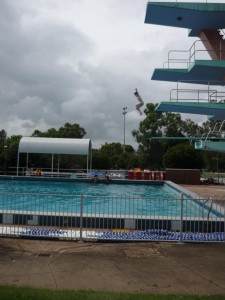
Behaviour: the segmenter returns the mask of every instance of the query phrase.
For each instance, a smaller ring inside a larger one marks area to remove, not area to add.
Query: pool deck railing
[[[207,241],[211,239],[214,241],[222,241],[225,230],[225,208],[211,199],[204,199],[185,193],[188,191],[182,190],[184,192],[173,198],[169,197],[157,198],[154,199],[150,198],[131,196],[118,197],[118,195],[107,197],[103,197],[90,195],[56,195],[20,193],[10,193],[8,192],[0,194],[1,203],[0,210],[0,235],[6,236],[32,237],[36,234],[39,238],[51,238],[77,240],[96,240],[100,239],[123,240],[136,240],[140,239],[151,240],[164,240],[167,238],[171,240],[188,241],[187,234],[191,240],[200,241]],[[66,197],[68,201],[60,201]],[[97,205],[101,201],[101,209]],[[172,184],[173,188],[177,187]]]

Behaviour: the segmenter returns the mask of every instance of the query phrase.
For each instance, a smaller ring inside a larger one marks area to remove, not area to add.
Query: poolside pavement
[[[0,238],[0,284],[58,289],[89,290],[125,291],[134,292],[198,294],[203,295],[225,295],[225,243],[189,243],[181,244],[177,243],[161,242],[119,243],[101,243],[87,242],[83,243],[67,241],[56,241],[4,238]],[[183,186],[197,193],[196,187]],[[205,192],[205,186],[201,192]]]

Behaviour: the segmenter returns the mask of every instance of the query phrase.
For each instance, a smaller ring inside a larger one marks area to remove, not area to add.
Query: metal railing
[[[8,193],[0,193],[0,235],[5,236],[38,238],[80,240],[143,240],[150,241],[155,240],[176,241],[180,242],[187,241],[224,241],[225,225],[225,203],[224,199],[215,201],[211,197],[201,198],[191,198],[183,194],[179,196],[170,197],[166,196],[158,197],[141,197],[133,195],[96,196],[83,194],[79,195],[69,195],[22,193]]]
[[[223,91],[217,90],[209,86],[208,87],[207,89],[190,89],[180,88],[172,89],[170,92],[170,102],[174,101],[178,102],[179,101],[192,101],[199,102],[220,103],[225,103],[225,91]]]
[[[40,176],[44,177],[65,178],[74,178],[72,179],[79,178],[88,178],[88,179],[92,178],[92,177],[95,172],[99,173],[99,177],[101,178],[105,178],[106,173],[110,178],[115,179],[125,179],[127,176],[128,171],[126,170],[106,170],[108,169],[100,170],[92,169],[90,173],[87,173],[85,169],[55,169],[54,167],[53,171],[49,168],[41,168],[41,174]],[[30,177],[36,176],[35,174],[36,168],[32,168],[20,167],[19,170],[19,176],[23,176]],[[6,171],[0,169],[0,175],[17,176],[17,168],[15,167],[7,167]]]
[[[192,45],[189,50],[170,50],[168,53],[167,61],[163,63],[163,68],[182,68],[189,69],[193,64],[196,60],[211,60],[210,55],[210,53],[213,53],[217,55],[219,60],[220,60],[224,59],[225,51],[225,41],[222,39],[221,41],[215,40],[196,40]],[[205,49],[203,45],[203,42],[211,42],[217,45],[216,49]]]
[[[210,138],[213,137],[217,138],[221,137],[224,138],[225,136],[225,119],[224,121],[215,123],[214,127],[207,132],[209,133],[205,133],[202,135],[202,139],[206,141]]]
[[[200,3],[217,3],[220,1],[216,0],[198,0],[197,2]],[[178,4],[183,2],[187,2],[187,0],[175,0],[177,1],[173,1],[176,2]],[[149,2],[161,2],[163,1],[161,0],[149,0]],[[196,3],[196,1],[197,0],[188,0],[188,2],[189,2],[192,3],[190,2]],[[164,0],[163,2],[171,2],[171,0]],[[221,3],[225,3],[224,0],[220,0]]]
[[[198,0],[198,3],[218,3],[218,0]],[[186,0],[177,0],[173,2],[179,3],[186,2],[188,1]],[[161,0],[149,0],[149,2],[161,2],[163,1]],[[189,0],[188,2],[191,2],[196,3],[196,0]],[[171,2],[171,0],[164,0],[163,2]]]

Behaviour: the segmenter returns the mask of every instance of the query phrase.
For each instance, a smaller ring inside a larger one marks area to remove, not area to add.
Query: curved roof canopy
[[[64,138],[60,138],[26,137],[22,137],[20,141],[18,152],[21,153],[37,153],[60,154],[64,154],[85,155],[89,155],[91,151],[91,140],[89,139],[76,139]]]

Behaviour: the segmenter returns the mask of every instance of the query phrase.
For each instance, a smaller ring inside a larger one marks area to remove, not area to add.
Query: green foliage
[[[93,160],[92,164],[93,168],[98,169],[128,169],[135,166],[136,160],[137,155],[131,145],[125,145],[125,153],[123,153],[123,145],[119,143],[106,143],[98,150],[94,150],[93,153]]]
[[[38,131],[40,130],[35,130],[32,135],[33,136],[42,137],[61,138],[83,138],[83,137],[86,133],[85,129],[81,127],[79,126],[81,125],[74,123],[76,124],[65,123],[65,125],[64,126],[59,128],[59,130],[54,129],[56,128],[51,128],[44,132]]]
[[[164,164],[166,168],[174,168],[193,169],[200,169],[204,167],[204,162],[203,157],[200,152],[196,150],[191,146],[187,144],[178,144],[168,149],[164,156]]]
[[[110,167],[110,160],[109,156],[105,153],[101,153],[103,152],[98,150],[93,150],[92,157],[92,165],[93,169],[109,169]]]
[[[10,166],[16,166],[17,164],[17,158],[19,143],[22,136],[18,135],[14,135],[9,138],[8,139],[7,159],[7,164]]]
[[[224,171],[225,157],[224,153],[197,151],[193,151],[193,157],[190,159],[191,153],[183,153],[182,159],[178,156],[180,145],[185,142],[177,140],[152,140],[151,137],[160,137],[164,136],[173,137],[183,137],[200,136],[204,133],[218,129],[218,124],[214,121],[207,121],[201,127],[189,119],[183,120],[180,114],[156,112],[155,109],[158,104],[148,103],[144,112],[146,116],[144,120],[140,122],[138,130],[133,130],[132,133],[138,144],[138,151],[135,151],[131,145],[125,145],[125,153],[123,150],[123,146],[120,142],[106,143],[97,150],[93,150],[92,168],[97,169],[128,169],[136,167],[145,168],[156,170],[164,169],[164,167],[181,167],[189,168],[194,166],[200,168],[204,167],[210,171]],[[3,128],[0,132],[0,162],[1,172],[10,167],[16,167],[18,147],[21,135],[15,136],[7,137],[7,133]],[[46,131],[35,130],[32,135],[39,137],[66,138],[83,138],[86,133],[85,129],[78,124],[65,123],[60,129],[51,128]],[[61,169],[86,169],[86,158],[81,156],[55,155],[54,162],[54,166],[59,164]],[[29,154],[29,166],[45,168],[51,168],[51,155],[45,154]],[[26,167],[26,154],[20,154],[20,166]],[[190,142],[186,142],[187,147]],[[187,155],[187,159],[183,158]]]
[[[146,118],[140,122],[139,130],[133,131],[132,133],[139,145],[139,150],[143,155],[142,159],[142,163],[146,168],[155,169],[161,169],[164,167],[163,162],[163,157],[166,152],[169,148],[183,142],[176,140],[151,140],[150,137],[160,137],[164,136],[171,137],[183,137],[196,136],[196,134],[200,134],[202,132],[202,128],[189,119],[187,120],[182,120],[181,115],[168,112],[169,113],[156,112],[155,109],[157,106],[157,104],[148,103],[145,110]],[[201,152],[200,156],[203,154]]]
[[[83,137],[86,133],[85,129],[81,127],[79,126],[81,125],[74,123],[76,124],[65,123],[63,127],[60,127],[57,131],[55,128],[51,128],[44,132],[37,130],[34,131],[32,135],[34,137],[40,137],[61,138],[83,138]],[[60,168],[67,169],[75,168],[84,169],[86,168],[86,161],[83,157],[79,156],[71,156],[61,155],[56,158],[60,161]],[[40,167],[40,165],[43,169],[44,167],[49,168],[51,167],[51,155],[39,154],[31,154],[30,157],[31,165],[33,165],[33,167]]]

